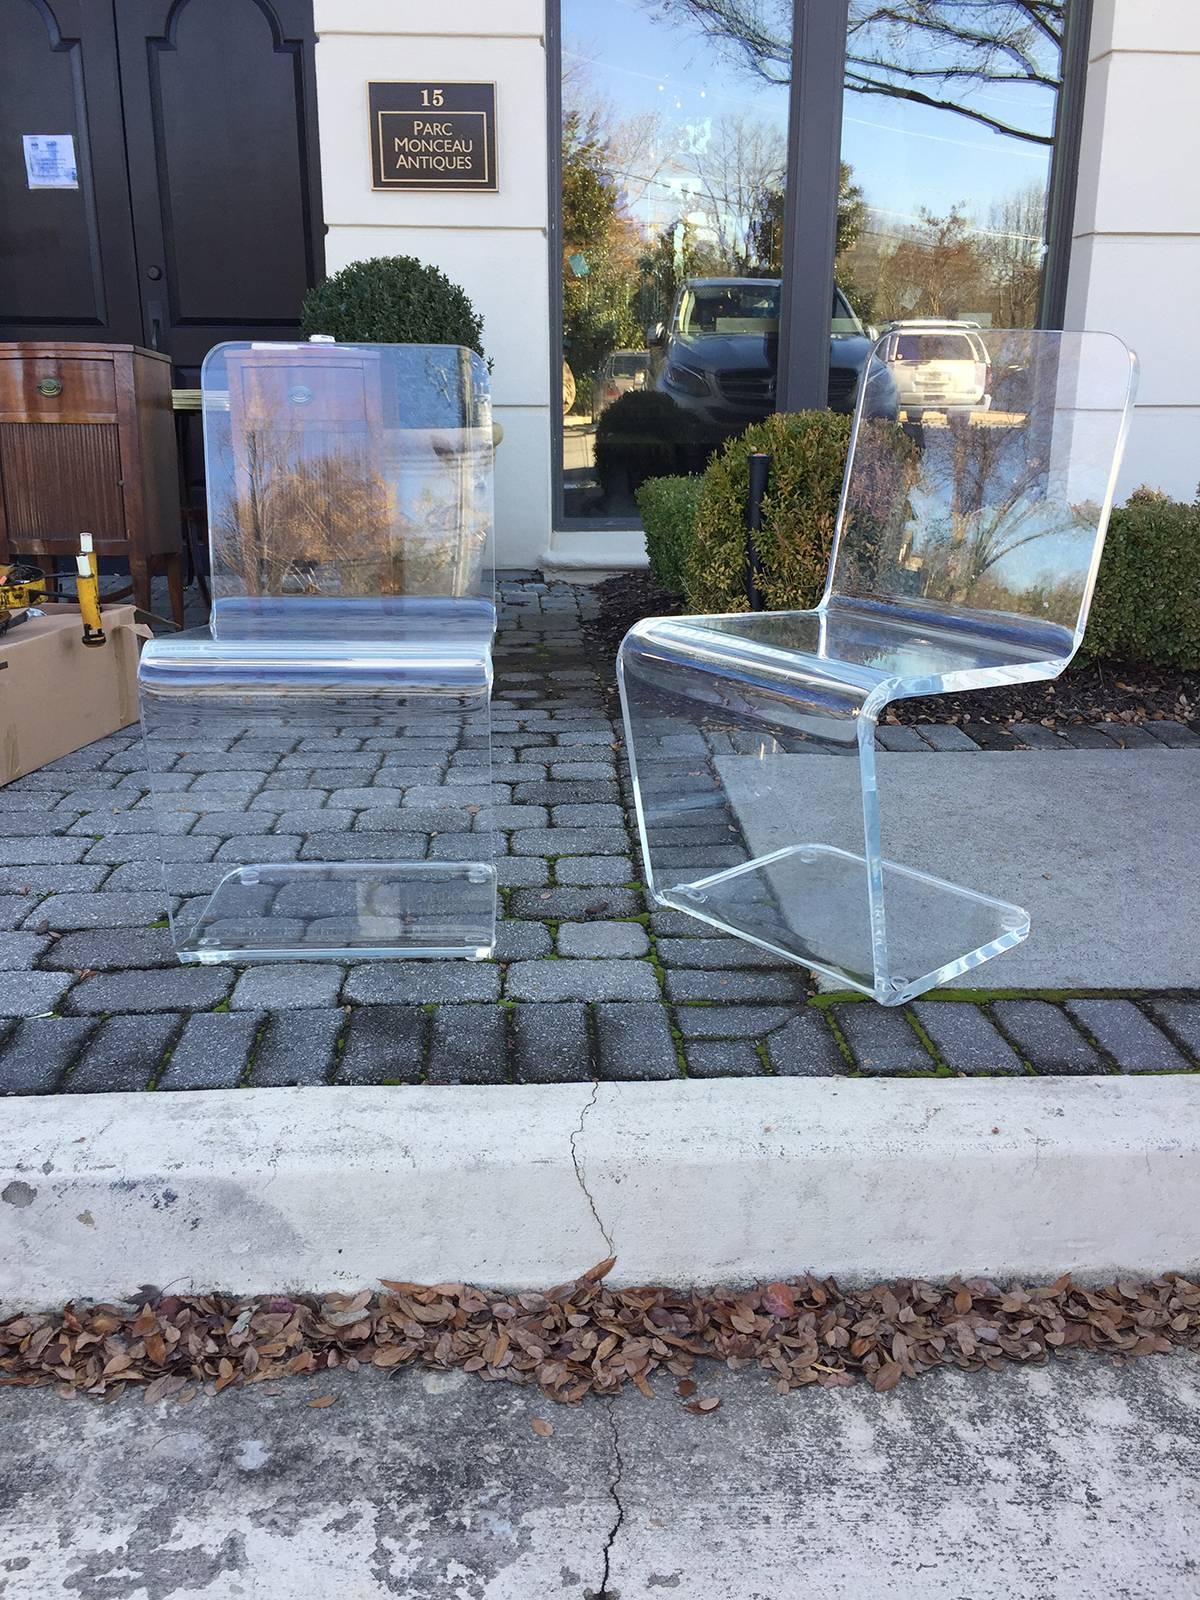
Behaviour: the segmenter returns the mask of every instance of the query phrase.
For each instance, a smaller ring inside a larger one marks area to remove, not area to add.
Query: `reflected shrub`
[[[703,450],[692,417],[669,396],[653,391],[630,390],[605,408],[596,426],[595,467],[606,501],[611,503],[633,498],[646,480],[693,471],[703,462]]]

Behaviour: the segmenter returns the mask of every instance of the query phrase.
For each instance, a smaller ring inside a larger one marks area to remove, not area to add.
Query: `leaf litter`
[[[941,1366],[973,1371],[1081,1351],[1122,1360],[1183,1348],[1200,1350],[1200,1285],[1175,1273],[1088,1288],[1065,1275],[1046,1287],[1001,1286],[989,1279],[907,1280],[844,1291],[834,1279],[808,1276],[745,1288],[607,1287],[610,1258],[569,1283],[544,1291],[506,1294],[459,1283],[422,1284],[383,1279],[381,1292],[257,1298],[166,1294],[135,1306],[101,1303],[16,1315],[0,1322],[0,1386],[53,1386],[63,1398],[82,1394],[109,1403],[134,1390],[149,1404],[266,1383],[302,1376],[324,1380],[368,1366],[394,1372],[411,1365],[437,1369],[461,1368],[485,1381],[535,1386],[551,1401],[570,1404],[619,1392],[629,1383],[651,1398],[653,1377],[672,1379],[679,1401],[695,1415],[712,1415],[720,1401],[700,1394],[698,1363],[761,1369],[780,1394],[809,1385],[831,1389],[864,1380],[880,1393]],[[316,1410],[332,1406],[337,1396],[324,1391],[307,1403]]]

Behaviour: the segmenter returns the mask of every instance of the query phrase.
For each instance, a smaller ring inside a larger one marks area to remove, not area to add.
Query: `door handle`
[[[159,351],[163,349],[163,308],[161,302],[151,300],[145,304],[145,312],[149,325],[149,345],[152,350]]]

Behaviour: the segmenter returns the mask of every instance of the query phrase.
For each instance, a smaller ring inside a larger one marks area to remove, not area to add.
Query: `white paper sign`
[[[22,136],[28,189],[79,189],[74,140],[73,134],[26,134]]]

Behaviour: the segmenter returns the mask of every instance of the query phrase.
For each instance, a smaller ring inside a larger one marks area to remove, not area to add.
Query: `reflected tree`
[[[952,113],[1012,137],[1050,146],[1054,134],[1020,119],[964,102],[962,90],[977,85],[1036,85],[1054,91],[1060,87],[1066,0],[896,0],[881,5],[872,0],[850,0],[845,87],[855,94],[901,99]],[[772,84],[790,84],[792,73],[792,8],[790,0],[646,0],[647,6],[665,19],[685,19],[724,47],[753,74]]]

